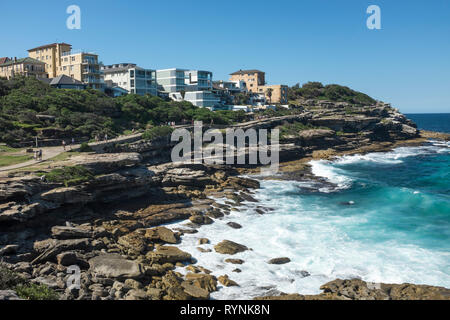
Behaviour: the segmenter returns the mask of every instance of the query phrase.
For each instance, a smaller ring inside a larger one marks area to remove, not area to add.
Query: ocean
[[[332,161],[319,160],[310,162],[314,174],[327,180],[333,185],[318,187],[315,181],[303,181],[261,180],[261,189],[257,190],[254,196],[260,203],[244,203],[238,212],[234,212],[210,225],[201,227],[198,233],[184,236],[180,248],[189,252],[198,260],[197,264],[209,269],[217,276],[226,274],[241,287],[222,288],[211,296],[215,299],[248,299],[257,296],[284,292],[288,293],[317,294],[321,285],[337,278],[358,278],[370,282],[426,284],[450,288],[450,142],[430,141],[427,145],[418,147],[402,147],[389,152],[360,155],[344,156]],[[225,239],[241,243],[252,249],[232,256],[245,261],[243,265],[234,265],[224,262],[225,256],[212,252],[202,253],[197,250],[199,238],[210,238],[211,244],[202,247],[213,249],[213,245]],[[423,129],[450,132],[450,115],[408,115]],[[292,262],[282,265],[267,264],[268,259],[288,256]],[[256,211],[258,205],[274,209],[269,214],[259,215]],[[225,224],[231,221],[242,224],[242,229],[233,229]],[[237,267],[242,272],[234,272]]]

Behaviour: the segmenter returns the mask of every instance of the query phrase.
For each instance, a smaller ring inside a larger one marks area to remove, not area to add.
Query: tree
[[[273,90],[272,88],[268,88],[266,92],[266,94],[269,98],[270,105],[272,103],[271,99],[272,99]]]

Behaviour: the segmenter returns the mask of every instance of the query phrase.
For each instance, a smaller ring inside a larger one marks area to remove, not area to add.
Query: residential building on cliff
[[[9,79],[16,76],[23,76],[32,77],[47,78],[47,74],[45,71],[45,63],[32,58],[26,57],[27,58],[16,59],[18,58],[10,59],[0,65],[0,77],[3,77]]]
[[[83,51],[75,52],[69,51],[71,52],[64,52],[61,58],[61,64],[57,73],[57,75],[66,75],[75,79],[83,83],[88,85],[88,87],[95,89],[101,89],[105,86],[101,78],[100,65],[98,59],[98,55],[94,53],[82,52]]]
[[[45,71],[48,75],[49,78],[54,78],[58,76],[61,65],[62,60],[61,59],[64,53],[71,51],[72,45],[65,43],[55,43],[51,44],[45,45],[28,50],[29,57],[40,61],[45,63]]]
[[[158,86],[158,91],[162,94],[167,94],[172,100],[179,101],[189,101],[194,105],[200,107],[206,107],[211,108],[219,103],[220,99],[212,92],[213,88],[213,83],[212,79],[213,75],[211,71],[172,68],[170,69],[157,70],[156,79]]]
[[[156,79],[158,86],[158,91],[166,93],[170,93],[186,91],[197,91],[212,90],[212,72],[208,71],[172,68],[168,69],[157,70]]]
[[[45,63],[45,70],[47,73],[49,78],[55,78],[61,75],[66,75],[77,80],[82,82],[88,86],[95,89],[103,89],[103,83],[101,79],[100,68],[97,54],[80,51],[74,52],[71,45],[66,43],[54,43],[27,50],[30,57]]]
[[[251,70],[241,70],[231,73],[230,76],[229,81],[234,82],[238,81],[242,81],[246,83],[246,85],[248,92],[253,93],[259,92],[258,88],[265,85],[266,84],[265,79],[265,72],[259,70],[253,69]]]
[[[265,72],[255,69],[250,70],[240,70],[230,74],[230,81],[245,81],[247,89],[249,93],[261,94],[265,95],[266,99],[269,103],[286,104],[288,103],[287,93],[288,87],[285,85],[266,85]],[[261,101],[260,96],[257,100]]]
[[[150,69],[146,69],[139,67],[136,64],[126,63],[103,66],[101,69],[105,84],[110,88],[119,87],[129,91],[127,92],[141,95],[149,94],[157,96],[156,70]]]

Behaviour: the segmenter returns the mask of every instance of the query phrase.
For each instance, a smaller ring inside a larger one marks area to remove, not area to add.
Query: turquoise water
[[[314,181],[287,181],[261,180],[262,188],[254,194],[260,203],[245,203],[238,212],[234,212],[210,225],[200,228],[198,234],[184,235],[181,247],[198,259],[198,264],[210,269],[217,276],[226,274],[239,283],[240,287],[222,288],[211,296],[217,299],[240,299],[281,292],[311,294],[320,293],[320,285],[337,278],[359,278],[370,282],[427,284],[450,288],[450,142],[431,141],[425,146],[399,148],[391,152],[341,157],[333,161],[311,161],[313,173],[329,183],[318,183]],[[197,250],[198,238],[207,237],[212,241],[204,249],[213,249],[213,245],[225,239],[244,244],[253,250],[237,254],[233,258],[243,259],[245,264],[237,266],[224,262],[225,256],[214,253],[201,253]],[[267,264],[268,260],[276,257],[290,257],[291,263],[279,266]],[[256,213],[257,206],[272,208],[271,213],[260,215]],[[242,224],[242,229],[232,229],[225,224],[231,221]],[[240,274],[232,271],[237,267],[241,270]]]
[[[450,287],[450,144],[435,141],[426,146],[399,148],[391,152],[340,157],[334,161],[311,161],[313,173],[331,183],[318,185],[316,181],[285,181],[261,180],[262,188],[254,194],[260,203],[245,203],[238,212],[234,212],[210,225],[201,227],[198,233],[184,236],[180,248],[189,252],[198,260],[198,264],[212,270],[216,276],[227,274],[240,284],[239,288],[222,288],[211,296],[217,299],[243,299],[265,294],[275,294],[279,292],[311,294],[320,293],[320,285],[337,278],[359,278],[371,282],[424,284]],[[211,244],[202,247],[213,250],[213,245],[225,239],[244,244],[254,250],[236,254],[233,258],[243,259],[246,263],[238,266],[223,262],[228,257],[212,252],[203,254],[197,250],[198,239],[203,237],[210,238]],[[267,264],[268,260],[276,257],[290,257],[291,263],[279,266]],[[271,213],[263,215],[256,214],[257,206],[273,208]],[[225,224],[231,221],[242,224],[242,229],[232,229]],[[232,271],[237,267],[243,271],[239,273]]]

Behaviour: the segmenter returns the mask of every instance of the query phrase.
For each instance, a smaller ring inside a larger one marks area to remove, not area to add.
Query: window
[[[64,72],[66,70],[66,66],[64,66],[63,68]]]
[[[74,56],[70,58],[72,59],[70,60],[75,61],[75,57]]]
[[[135,85],[135,81],[133,80],[131,80],[131,87],[134,87]]]

